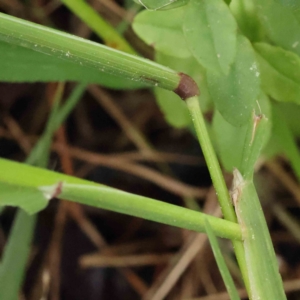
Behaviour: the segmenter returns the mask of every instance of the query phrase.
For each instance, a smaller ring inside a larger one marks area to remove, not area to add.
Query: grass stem
[[[237,221],[236,215],[233,208],[228,190],[216,155],[211,142],[201,110],[198,98],[198,96],[187,98],[186,102],[192,118],[198,139],[200,144],[206,161],[208,166],[209,170],[218,198],[225,219],[236,223]],[[232,240],[237,259],[243,276],[244,282],[246,287],[249,287],[248,274],[243,245],[241,241]]]

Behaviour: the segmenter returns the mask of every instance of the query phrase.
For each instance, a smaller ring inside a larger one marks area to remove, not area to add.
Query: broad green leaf
[[[283,6],[289,7],[290,8],[296,10],[300,9],[300,2],[297,0],[275,0],[275,2],[277,2],[281,4]]]
[[[299,122],[300,110],[300,106],[296,104],[292,103],[278,103],[277,106],[279,106],[279,110],[280,110],[285,123],[287,124],[295,138],[299,138],[300,136],[300,126]]]
[[[235,20],[228,7],[223,0],[191,0],[188,4],[184,21],[183,29],[189,49],[197,60],[207,69],[217,72],[227,74],[229,71],[231,65],[234,61],[236,53],[236,44],[237,26]]]
[[[214,114],[212,125],[213,131],[213,135],[214,141],[216,145],[216,150],[221,161],[222,165],[227,172],[232,172],[233,168],[239,168],[240,166],[243,148],[247,126],[238,127],[234,126],[225,120],[220,113],[216,110]]]
[[[184,59],[181,59],[170,56],[165,55],[161,53],[156,53],[156,61],[159,63],[181,72],[183,72],[191,76],[196,82],[200,88],[201,94],[199,98],[201,107],[203,112],[205,112],[212,109],[212,105],[210,97],[208,93],[207,83],[206,78],[206,73],[203,67],[192,57]],[[155,92],[157,99],[160,108],[164,114],[167,121],[173,126],[180,128],[190,126],[192,122],[191,118],[186,105],[178,96],[171,92],[161,89],[156,88]]]
[[[138,3],[139,3],[149,10],[160,10],[171,9],[186,5],[187,4],[189,0],[134,0]]]
[[[294,102],[300,104],[300,57],[289,51],[264,43],[256,43],[254,46],[256,50],[261,74],[262,89],[273,98],[279,101],[286,102]]]
[[[221,160],[222,165],[228,172],[232,172],[233,169],[236,168],[240,170],[242,165],[242,158],[244,150],[245,139],[247,131],[248,123],[241,127],[236,127],[231,124],[224,119],[218,111],[215,111],[212,124],[212,132],[213,136],[216,146],[217,152]],[[256,113],[262,113],[266,116],[269,121],[265,130],[263,147],[266,144],[270,136],[272,119],[271,116],[271,106],[268,97],[261,93],[257,100],[259,104],[255,106]],[[252,114],[249,119],[252,120]]]
[[[167,122],[171,125],[178,128],[183,128],[191,125],[191,119],[187,108],[184,102],[180,99],[173,93],[169,91],[161,89],[155,89],[155,93],[157,102]]]
[[[297,177],[300,178],[300,154],[296,139],[293,135],[292,131],[289,127],[281,108],[283,106],[276,103],[275,102],[272,106],[273,125],[271,139],[269,143],[264,151],[267,156],[270,157],[280,154],[284,154],[288,158]]]
[[[182,29],[182,22],[185,10],[185,7],[181,8],[165,11],[144,11],[138,14],[134,19],[133,28],[136,34],[146,43],[151,46],[155,49],[165,54],[182,58],[192,56],[184,40]]]
[[[299,24],[300,22],[300,9],[294,9],[293,11],[293,15],[294,15],[298,22]],[[299,4],[300,2],[298,2],[298,6]]]
[[[260,73],[254,52],[250,43],[245,37],[239,35],[237,42],[237,52],[236,59],[230,70],[229,74],[227,75],[218,74],[214,72],[207,72],[207,79],[209,92],[216,107],[223,117],[230,123],[235,126],[241,126],[246,123],[253,110],[256,101],[260,92]]]
[[[138,88],[144,86],[139,83],[129,80],[108,74],[101,73],[94,69],[67,61],[22,47],[0,41],[0,70],[0,80],[4,82],[36,82],[59,81],[81,81],[89,83],[95,83],[100,84],[106,87],[120,89],[127,89]]]
[[[226,264],[220,248],[216,237],[211,227],[210,223],[206,220],[205,222],[205,226],[206,232],[208,236],[210,244],[212,248],[217,264],[223,280],[225,284],[226,288],[231,300],[239,300],[240,298],[239,296],[233,280]]]
[[[287,1],[279,0],[253,0],[257,8],[258,15],[261,23],[265,30],[269,38],[279,46],[285,49],[296,53],[300,56],[300,19],[298,18],[296,13],[297,11],[293,6],[283,5],[284,2],[287,3]]]
[[[259,20],[257,14],[257,8],[252,0],[232,0],[230,4],[230,8],[237,21],[239,28],[246,37],[251,41],[260,41],[263,37],[263,33],[264,35],[263,29],[260,25]]]

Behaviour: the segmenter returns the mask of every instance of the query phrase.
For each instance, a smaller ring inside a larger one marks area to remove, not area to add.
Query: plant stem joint
[[[192,97],[200,95],[200,92],[198,87],[196,83],[189,75],[182,73],[178,73],[179,77],[180,75],[180,80],[178,85],[174,90],[175,93],[183,100],[185,100]]]

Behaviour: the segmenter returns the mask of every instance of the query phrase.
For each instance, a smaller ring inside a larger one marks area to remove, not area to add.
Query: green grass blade
[[[59,127],[62,123],[63,124],[71,112],[80,100],[87,86],[85,83],[79,83],[74,89],[69,97],[60,107],[56,115],[55,116],[55,122],[53,130],[56,131]]]
[[[232,196],[238,221],[241,226],[246,261],[249,281],[250,285],[247,289],[251,299],[286,299],[275,253],[264,214],[253,183],[253,176],[254,166],[260,154],[263,145],[265,144],[268,133],[268,122],[264,115],[256,115],[254,111],[252,118],[250,118],[246,135],[244,148],[241,165],[241,172],[236,168],[233,173],[234,175],[232,190]]]
[[[214,255],[220,272],[231,300],[239,300],[240,298],[239,296],[233,280],[226,264],[221,252],[216,236],[215,236],[210,224],[208,220],[205,220],[205,227]]]
[[[0,40],[0,70],[0,81],[9,82],[45,82],[68,81],[75,81],[79,82],[83,81],[89,83],[99,84],[105,87],[116,89],[134,89],[144,87],[147,85],[110,74],[105,74],[95,69],[67,60],[65,60],[39,52],[16,45],[11,44]],[[34,70],[34,72],[28,72],[28,70]]]
[[[50,152],[50,148],[53,134],[65,120],[79,101],[87,85],[82,83],[75,88],[70,96],[63,105],[60,105],[62,95],[63,91],[63,86],[61,83],[58,87],[55,97],[53,106],[45,129],[43,134],[40,139],[37,143],[27,159],[27,164],[35,165],[41,167],[47,167],[48,160]]]
[[[24,190],[35,192],[39,190],[46,200],[56,195],[65,199],[92,206],[130,215],[174,226],[200,232],[204,232],[204,217],[207,217],[216,235],[221,237],[240,240],[241,236],[239,225],[228,221],[213,217],[207,216],[201,213],[184,208],[145,197],[124,192],[106,186],[81,179],[42,169],[3,159],[0,159],[0,167],[3,171],[0,175],[0,182],[20,190],[20,195]],[[31,203],[23,201],[21,204],[23,209],[33,208]],[[18,173],[18,177],[14,176]],[[41,207],[36,207],[37,210]]]
[[[58,126],[59,126],[56,121],[56,117],[58,113],[60,103],[64,89],[64,85],[60,83],[57,88],[54,97],[54,103],[53,103],[50,115],[48,119],[46,127],[42,136],[39,140],[30,154],[26,161],[27,164],[34,165],[41,167],[46,168],[48,163],[50,152],[50,148],[53,134]]]
[[[129,53],[136,54],[135,50],[131,47],[123,37],[119,35],[115,29],[109,24],[90,6],[86,2],[82,0],[62,0],[63,3],[81,19],[94,31],[99,35],[99,37],[103,39],[106,45],[119,50]]]
[[[132,27],[136,34],[147,44],[152,47],[158,52],[174,57],[187,58],[191,56],[191,53],[188,48],[186,43],[178,43],[179,40],[184,40],[182,29],[182,22],[184,15],[185,11],[185,7],[181,7],[183,8],[164,11],[150,11],[144,10],[135,17]]]
[[[268,138],[268,119],[263,115],[259,115],[253,112],[252,116],[248,125],[242,158],[241,167],[241,172],[243,175],[244,179],[248,179],[252,180],[255,164],[258,159],[261,152],[263,146],[266,142]]]
[[[177,89],[181,78],[175,71],[148,60],[119,51],[81,38],[36,24],[17,18],[0,13],[0,40],[53,56],[59,59],[63,59],[71,62],[77,64],[98,70],[100,74],[110,74],[123,77],[131,80],[147,84],[151,86],[158,86],[172,91]]]
[[[183,31],[186,43],[194,56],[205,69],[215,73],[219,73],[228,74],[230,67],[234,62],[237,52],[237,25],[235,20],[228,7],[223,0],[190,0],[187,6],[186,12],[183,23]]]
[[[300,156],[299,149],[296,142],[296,137],[294,137],[292,132],[286,120],[283,115],[279,105],[273,104],[272,109],[273,107],[273,129],[272,138],[278,148],[278,145],[280,149],[279,151],[285,154],[288,159],[289,159],[293,169],[299,181],[300,181]]]
[[[251,180],[245,180],[237,169],[234,173],[235,200],[235,208],[242,231],[245,253],[250,284],[250,298],[254,300],[261,299],[272,299],[281,300],[286,299],[281,278],[278,269],[278,264],[264,215],[253,183]]]
[[[17,300],[18,298],[20,287],[23,281],[27,262],[31,247],[31,242],[36,221],[36,215],[32,216],[28,215],[26,212],[19,209],[16,216],[8,241],[4,249],[0,266],[0,299],[11,300]]]

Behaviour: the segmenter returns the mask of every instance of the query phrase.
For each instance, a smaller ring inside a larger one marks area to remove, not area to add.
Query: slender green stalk
[[[201,110],[198,98],[197,96],[186,99],[186,102],[192,118],[198,139],[200,144],[206,161],[208,166],[209,170],[218,198],[225,219],[236,223],[237,219],[231,201],[217,157],[211,143],[204,119]],[[245,285],[248,289],[249,285],[247,269],[247,263],[246,265],[244,250],[242,242],[233,240],[233,244],[236,255],[243,277]]]
[[[36,215],[28,215],[25,211],[18,209],[10,234],[8,241],[4,249],[0,266],[0,299],[10,300],[14,300],[18,299],[19,290],[24,278],[24,275],[31,247],[31,242],[36,222]]]
[[[201,111],[199,102],[198,97],[193,97],[186,100],[187,105],[191,115],[193,121],[197,136],[203,152],[206,161],[208,166],[209,170],[218,198],[225,219],[229,220],[233,222],[237,222],[236,216],[233,208],[228,190],[226,185],[224,179],[219,163],[212,145],[208,134],[203,116]]]
[[[210,224],[206,219],[205,221],[205,226],[206,230],[212,249],[219,269],[225,285],[231,300],[240,300],[238,293],[231,275],[227,266],[225,262],[225,260],[221,252],[217,239],[212,230]]]
[[[119,35],[117,31],[109,24],[90,6],[86,2],[82,0],[62,0],[63,3],[75,14],[80,18],[93,30],[98,34],[100,38],[102,38],[105,44],[110,47],[132,54],[136,54],[135,50],[131,47],[123,37]]]
[[[0,182],[7,185],[12,188],[18,188],[22,195],[22,190],[27,192],[31,190],[34,194],[38,189],[44,197],[48,199],[54,196],[84,204],[146,219],[178,227],[200,232],[204,232],[204,217],[208,219],[216,235],[222,237],[241,240],[241,233],[239,225],[222,219],[213,217],[181,207],[173,205],[141,196],[128,193],[111,188],[106,186],[81,179],[19,163],[3,159],[0,159],[0,168],[2,171],[0,174]],[[22,203],[24,210],[28,205],[32,209],[32,204],[28,201],[27,203]]]
[[[150,86],[156,86],[164,88],[168,90],[176,90],[182,77],[177,72],[149,60],[128,54],[102,45],[40,25],[0,13],[0,40],[21,46],[66,60],[77,64],[84,65],[99,71],[99,76],[105,76],[106,72],[112,74],[136,81],[148,84]]]
[[[80,100],[87,86],[87,84],[83,83],[79,83],[74,89],[71,94],[65,102],[60,107],[56,115],[55,116],[55,123],[52,130],[56,131],[64,122],[70,114]]]
[[[45,129],[43,134],[31,152],[29,156],[26,161],[27,164],[34,165],[41,167],[46,168],[48,163],[50,152],[50,148],[53,134],[54,134],[56,126],[56,115],[58,114],[59,106],[62,96],[64,89],[64,84],[60,83],[57,88],[55,93],[54,100],[49,118]]]

